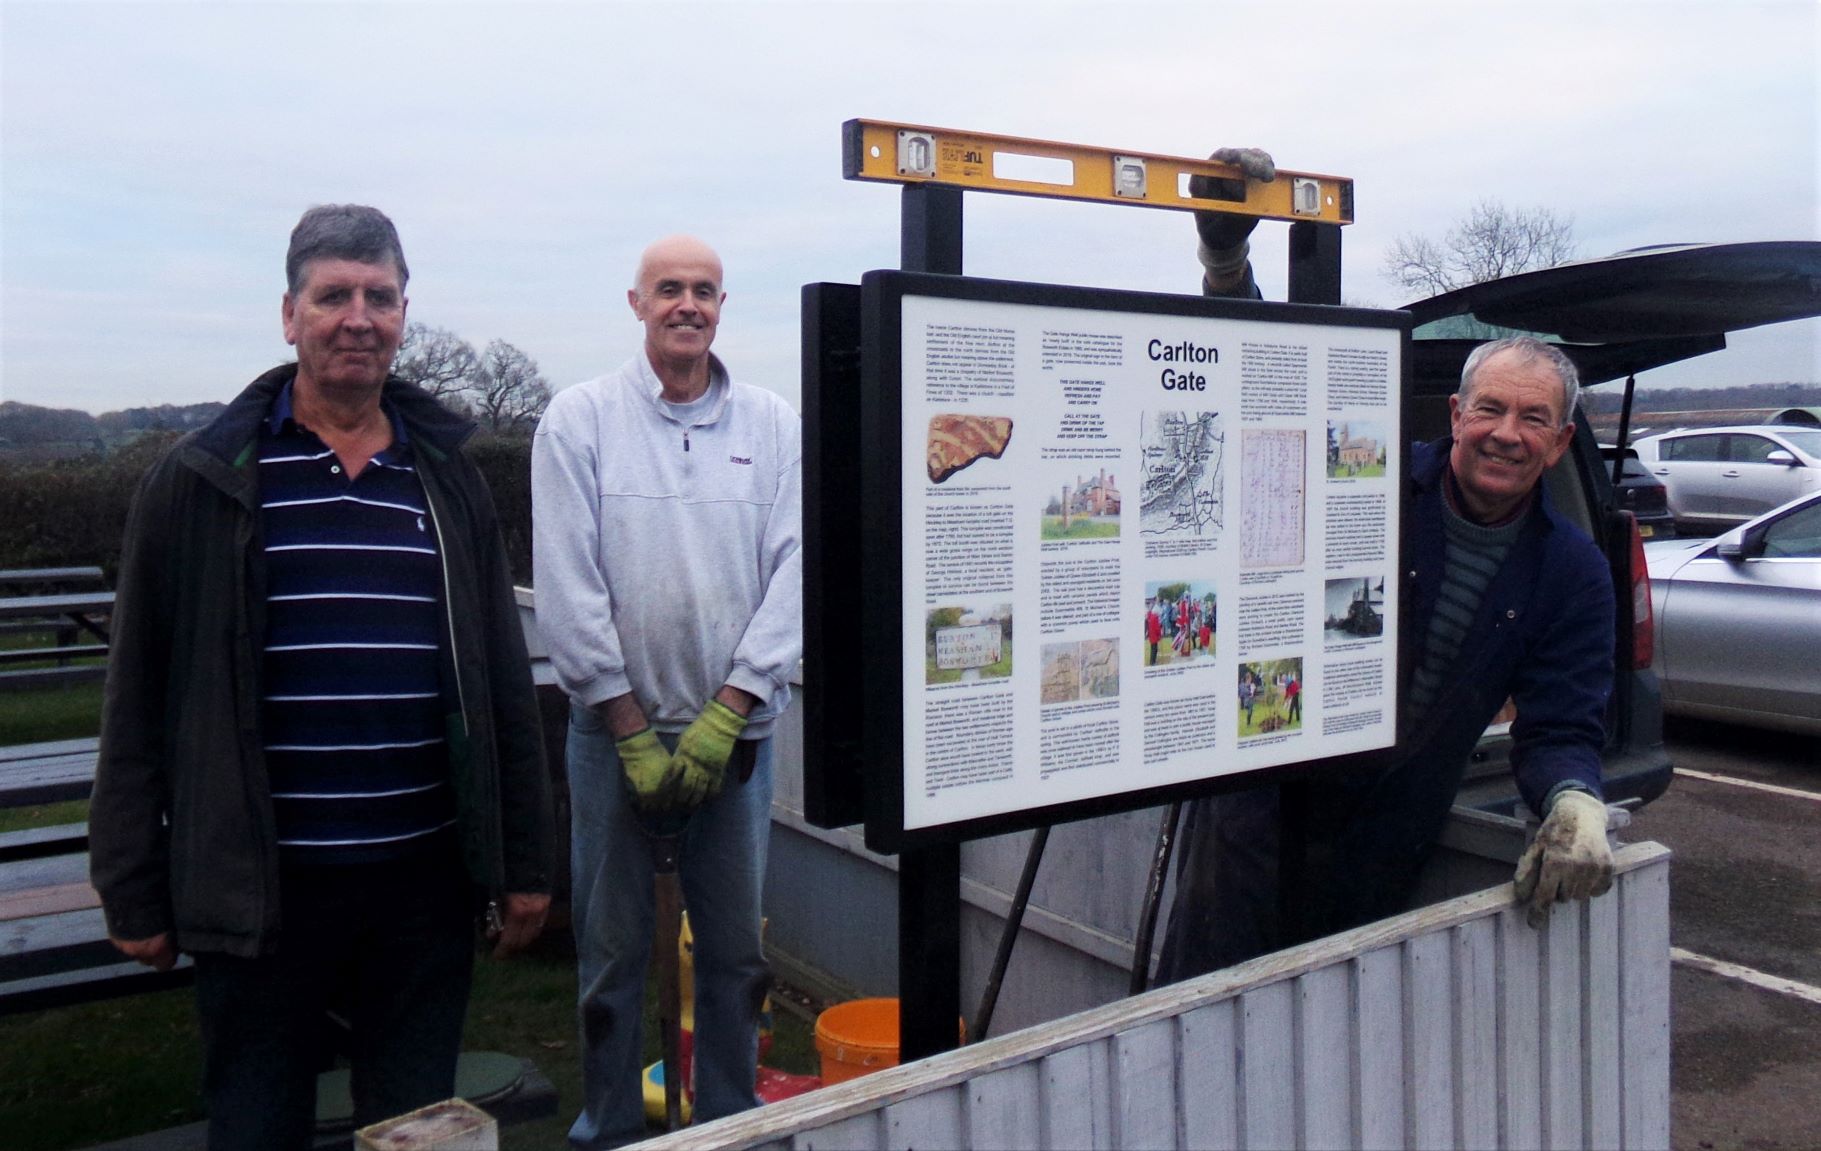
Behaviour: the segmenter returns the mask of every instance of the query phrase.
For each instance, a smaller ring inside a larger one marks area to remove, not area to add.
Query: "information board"
[[[897,612],[896,741],[901,781],[880,836],[869,812],[869,841],[1313,761],[1386,750],[1396,741],[1398,515],[1407,316],[1402,313],[1217,300],[876,272],[863,282],[868,423],[888,475],[872,477],[868,492],[896,505]]]

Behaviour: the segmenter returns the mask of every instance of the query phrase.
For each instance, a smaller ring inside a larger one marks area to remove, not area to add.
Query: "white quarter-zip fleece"
[[[790,700],[789,680],[802,654],[800,418],[779,395],[733,381],[712,355],[708,401],[691,424],[680,423],[661,400],[661,385],[642,351],[617,371],[558,392],[540,423],[533,444],[534,578],[538,623],[559,682],[571,698],[590,706],[631,691],[658,731],[681,731],[724,683],[760,697],[743,737],[761,739]]]

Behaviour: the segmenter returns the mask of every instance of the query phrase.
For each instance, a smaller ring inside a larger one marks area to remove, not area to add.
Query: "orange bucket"
[[[867,998],[833,1005],[821,1012],[816,1021],[814,1040],[821,1059],[821,1078],[824,1085],[831,1085],[898,1064],[900,1051],[900,1027],[899,1000],[895,998]],[[958,1039],[965,1043],[966,1029],[965,1020],[957,1019]]]
[[[821,1059],[821,1078],[825,1085],[843,1082],[870,1072],[897,1065],[899,1058],[899,1001],[895,998],[870,998],[844,1002],[827,1008],[817,1017],[814,1040]]]

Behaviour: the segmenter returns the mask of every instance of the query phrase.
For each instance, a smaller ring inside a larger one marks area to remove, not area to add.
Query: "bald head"
[[[659,239],[648,246],[641,255],[636,271],[632,290],[642,294],[655,267],[671,263],[681,262],[712,267],[714,280],[718,288],[722,280],[722,265],[718,254],[707,244],[693,236],[678,234]]]
[[[721,261],[712,248],[690,236],[670,236],[651,244],[641,257],[634,286],[628,293],[629,305],[646,330],[646,351],[649,362],[665,385],[665,396],[675,402],[689,402],[706,390],[709,380],[709,352],[718,326],[719,312],[723,301]]]

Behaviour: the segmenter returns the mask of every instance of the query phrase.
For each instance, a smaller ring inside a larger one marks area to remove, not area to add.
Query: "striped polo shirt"
[[[334,453],[315,434],[292,419],[292,387],[284,386],[260,432],[259,473],[268,599],[262,682],[262,730],[282,858],[291,863],[358,863],[398,858],[423,848],[455,820],[441,705],[439,646],[443,623],[442,578],[433,526],[404,425],[387,405],[395,441],[349,481]]]

